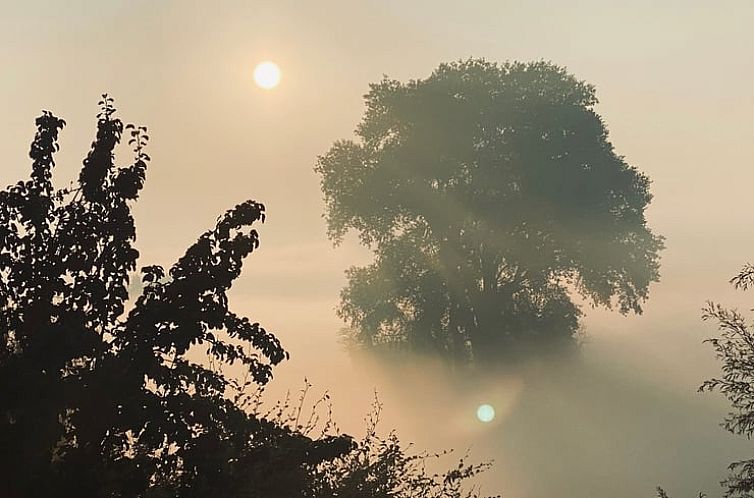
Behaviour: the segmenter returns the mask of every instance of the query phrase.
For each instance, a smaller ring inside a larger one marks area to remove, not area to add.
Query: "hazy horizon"
[[[752,296],[733,290],[728,281],[747,261],[753,261],[754,233],[748,229],[754,197],[747,195],[754,178],[754,122],[750,115],[754,104],[753,3],[741,0],[717,4],[689,2],[526,2],[486,1],[463,5],[447,1],[410,3],[389,0],[380,2],[182,2],[34,2],[2,5],[0,61],[8,68],[0,86],[5,119],[0,124],[1,183],[10,184],[29,175],[28,147],[34,133],[34,119],[45,108],[67,121],[56,158],[56,185],[74,178],[94,136],[98,99],[104,91],[114,97],[119,118],[149,127],[151,157],[146,186],[135,208],[140,263],[169,265],[223,212],[246,198],[266,204],[268,219],[260,229],[261,247],[249,259],[231,294],[234,308],[275,332],[292,357],[276,370],[269,394],[299,389],[305,376],[319,389],[333,393],[335,418],[346,432],[360,433],[375,389],[384,403],[383,431],[395,430],[419,449],[470,448],[473,461],[494,458],[497,463],[483,478],[485,492],[516,498],[551,496],[652,496],[658,483],[679,497],[705,490],[710,497],[721,496],[727,463],[747,456],[748,441],[731,436],[718,426],[728,407],[717,395],[695,393],[701,381],[720,371],[711,348],[701,342],[716,333],[714,324],[701,322],[701,309],[707,299],[748,311]],[[384,75],[401,80],[427,77],[439,63],[479,56],[494,62],[550,60],[597,87],[597,112],[605,119],[615,150],[652,180],[648,225],[666,238],[659,283],[652,285],[643,316],[631,316],[585,307],[587,340],[581,363],[533,366],[512,377],[497,374],[431,384],[425,380],[446,375],[421,362],[401,367],[405,379],[398,386],[382,368],[351,358],[337,340],[342,323],[334,313],[347,267],[368,262],[370,255],[352,236],[337,248],[327,239],[315,160],[337,139],[350,138],[364,111],[362,95]],[[255,64],[273,59],[284,72],[280,86],[270,92],[257,88],[251,79]],[[487,398],[504,407],[494,424],[479,425],[473,411]],[[126,161],[131,153],[121,146],[119,160]]]

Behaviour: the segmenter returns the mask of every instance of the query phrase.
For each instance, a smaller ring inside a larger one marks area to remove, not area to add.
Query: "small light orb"
[[[485,423],[489,423],[494,419],[495,415],[495,410],[491,405],[487,404],[483,404],[478,407],[476,413],[477,417],[481,422]]]
[[[270,61],[266,61],[257,65],[254,71],[254,80],[258,86],[264,89],[271,89],[275,87],[279,84],[281,77],[281,72],[278,65]]]

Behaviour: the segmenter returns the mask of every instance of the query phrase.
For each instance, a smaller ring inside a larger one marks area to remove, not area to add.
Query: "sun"
[[[278,65],[269,61],[259,63],[255,68],[254,73],[254,79],[257,85],[262,88],[267,90],[275,88],[279,84],[281,77],[281,72]]]

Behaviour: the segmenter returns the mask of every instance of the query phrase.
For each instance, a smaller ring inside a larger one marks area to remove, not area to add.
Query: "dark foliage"
[[[454,467],[439,473],[430,471],[427,465],[436,464],[451,452],[436,454],[411,452],[411,446],[402,444],[395,432],[383,437],[378,434],[377,429],[382,405],[375,399],[373,410],[367,420],[367,432],[349,452],[316,466],[313,473],[313,485],[306,494],[307,498],[480,498],[480,491],[475,487],[467,488],[467,481],[490,467],[490,463],[472,464],[461,458]]]
[[[754,434],[754,330],[743,315],[735,310],[730,310],[710,302],[704,311],[703,319],[717,321],[721,336],[707,340],[713,347],[717,357],[722,363],[722,376],[705,381],[699,389],[701,391],[719,391],[730,401],[733,411],[723,421],[722,426],[731,433],[745,436],[750,439]],[[729,468],[731,474],[727,480],[722,483],[726,488],[726,497],[744,498],[754,495],[754,459],[733,462]],[[738,289],[746,290],[754,284],[754,266],[748,265],[730,282]]]
[[[125,126],[114,116],[113,100],[104,95],[96,135],[75,186],[57,191],[52,184],[53,157],[64,121],[45,111],[37,120],[37,132],[29,152],[33,161],[31,178],[0,191],[0,469],[5,497],[263,497],[301,496],[311,481],[311,468],[351,449],[349,437],[324,436],[316,441],[292,429],[244,410],[228,393],[231,380],[221,373],[221,366],[241,365],[250,373],[245,385],[266,383],[272,377],[271,367],[288,357],[275,336],[256,323],[229,310],[226,293],[240,273],[244,258],[259,246],[258,234],[250,225],[264,221],[264,205],[247,200],[226,213],[168,271],[156,265],[142,268],[143,293],[134,300],[129,299],[128,285],[137,267],[138,251],[134,248],[135,230],[130,205],[143,187],[148,161],[146,127]],[[125,133],[136,154],[130,166],[116,167],[113,151]]]
[[[378,498],[383,497],[458,498],[477,495],[464,492],[461,483],[487,466],[462,464],[442,475],[429,474],[421,464],[426,456],[408,456],[395,435],[381,440],[372,429],[359,443],[335,430],[328,412],[323,425],[316,404],[306,421],[302,416],[303,401],[291,412],[286,401],[267,413],[260,413],[258,394],[272,376],[272,367],[288,357],[276,338],[258,324],[229,310],[226,293],[239,275],[244,258],[260,246],[257,232],[250,226],[265,219],[264,205],[247,200],[219,218],[215,228],[204,233],[168,271],[156,265],[141,268],[142,293],[133,300],[127,289],[136,267],[135,229],[130,207],[145,183],[147,128],[121,125],[110,98],[103,95],[96,136],[75,187],[55,191],[51,182],[58,135],[65,123],[46,111],[37,121],[38,132],[29,152],[33,161],[31,179],[0,191],[0,472],[4,497],[155,498],[243,497]],[[125,131],[136,154],[132,165],[116,168],[113,153]],[[243,365],[243,378],[224,376],[222,366]]]
[[[556,66],[545,62],[497,64],[473,60],[441,65],[429,78],[402,83],[388,78],[371,86],[366,98],[366,114],[356,130],[358,141],[340,140],[317,163],[326,203],[329,236],[337,242],[352,228],[375,253],[375,263],[348,271],[349,283],[342,293],[341,315],[351,325],[351,338],[360,345],[398,347],[445,356],[459,363],[499,361],[517,353],[573,344],[582,312],[570,296],[574,290],[596,305],[618,308],[621,313],[640,312],[651,282],[657,281],[662,239],[647,228],[644,212],[651,199],[648,178],[615,153],[602,118],[595,111],[595,90]]]

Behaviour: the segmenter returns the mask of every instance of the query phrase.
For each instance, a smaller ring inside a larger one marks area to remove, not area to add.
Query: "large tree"
[[[393,346],[441,354],[457,362],[494,361],[523,350],[571,343],[578,330],[581,311],[573,297],[576,292],[595,305],[618,308],[621,313],[640,312],[651,282],[657,281],[662,240],[647,227],[644,212],[651,199],[649,179],[615,152],[602,118],[595,112],[595,89],[552,64],[543,62],[498,64],[474,59],[439,66],[428,78],[404,83],[387,78],[369,87],[365,115],[356,130],[357,140],[340,140],[316,163],[325,199],[329,236],[337,242],[351,229],[357,231],[362,242],[373,250],[376,260],[369,266],[348,270],[349,285],[342,291],[341,316],[349,322],[352,339],[365,346]]]
[[[136,232],[130,208],[143,187],[148,162],[146,128],[125,126],[115,115],[112,100],[103,95],[96,136],[77,182],[68,188],[54,189],[52,177],[58,134],[65,122],[46,111],[36,120],[37,132],[31,147],[32,177],[0,191],[0,480],[3,497],[156,498],[226,497],[387,498],[477,498],[475,490],[464,492],[463,483],[487,466],[461,464],[443,474],[430,475],[423,467],[424,456],[407,454],[394,435],[385,440],[376,437],[373,423],[366,437],[357,443],[334,430],[327,413],[301,414],[301,408],[282,403],[264,413],[255,386],[263,386],[272,378],[272,367],[288,356],[273,333],[228,308],[227,292],[241,271],[244,258],[260,245],[253,223],[265,221],[265,206],[253,201],[243,202],[220,217],[215,227],[205,232],[168,271],[158,266],[142,267],[140,285],[128,285],[135,275],[138,252],[134,247]],[[121,168],[115,165],[114,152],[124,131],[135,151],[132,163]],[[224,374],[235,364],[241,378]]]
[[[58,133],[65,123],[47,111],[37,119],[37,134],[31,146],[32,177],[0,191],[0,472],[4,497],[19,498],[42,496],[112,497],[301,496],[311,484],[311,468],[350,449],[349,438],[325,436],[316,441],[292,428],[245,410],[229,390],[234,379],[223,374],[223,367],[240,364],[248,374],[248,384],[264,385],[271,377],[271,367],[288,357],[276,337],[258,324],[228,309],[227,292],[241,271],[243,259],[259,246],[258,234],[250,225],[264,220],[264,206],[251,200],[240,204],[220,217],[215,227],[204,233],[168,271],[156,265],[142,268],[142,293],[129,299],[128,287],[136,269],[135,229],[130,207],[143,186],[149,156],[145,153],[146,129],[123,125],[115,116],[111,98],[104,96],[96,134],[76,184],[58,191],[53,187],[52,176]],[[125,131],[135,153],[130,165],[116,167],[113,152]]]

